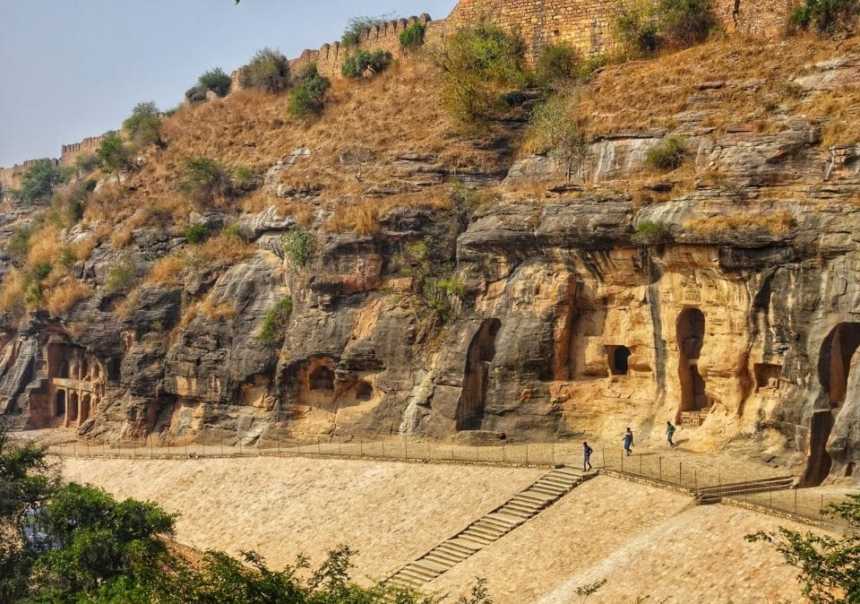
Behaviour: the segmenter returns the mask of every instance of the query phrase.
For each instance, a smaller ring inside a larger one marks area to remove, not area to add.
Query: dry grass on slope
[[[643,60],[608,66],[583,91],[575,111],[587,120],[589,133],[599,135],[628,130],[677,127],[679,115],[689,110],[701,110],[707,113],[703,126],[715,128],[718,134],[728,126],[739,124],[752,125],[764,131],[772,126],[771,119],[778,113],[796,114],[825,121],[825,144],[860,140],[860,120],[852,109],[860,109],[860,81],[845,91],[804,95],[793,80],[804,73],[808,66],[840,56],[860,56],[860,37],[856,36],[845,40],[824,40],[810,35],[777,41],[756,40],[735,36],[717,40],[651,60]]]

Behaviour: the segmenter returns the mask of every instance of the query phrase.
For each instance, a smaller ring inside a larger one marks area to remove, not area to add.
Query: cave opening
[[[78,403],[79,401],[77,393],[72,392],[69,397],[68,413],[67,418],[67,422],[71,423],[78,421]]]
[[[805,474],[802,482],[806,486],[817,486],[824,482],[831,472],[833,461],[826,448],[835,422],[834,412],[843,406],[846,398],[852,358],[860,345],[860,323],[839,323],[828,335],[822,344],[818,366],[820,383],[828,402],[828,409],[816,409],[811,419],[810,430],[809,452]]]
[[[629,359],[632,353],[626,346],[607,346],[607,353],[610,372],[613,375],[627,375],[629,372]]]
[[[701,310],[694,308],[687,308],[680,314],[677,323],[676,332],[679,351],[679,378],[681,389],[681,399],[679,411],[679,416],[686,412],[698,412],[705,409],[709,406],[705,382],[699,371],[698,365],[704,341],[705,329],[705,317]]]
[[[368,401],[372,399],[373,393],[373,388],[368,382],[364,381],[359,381],[356,387],[356,399],[362,401]]]
[[[65,416],[66,410],[66,394],[64,390],[58,390],[55,395],[55,417],[61,417]]]
[[[488,319],[483,322],[473,339],[468,349],[462,394],[457,412],[456,427],[458,431],[481,429],[483,423],[490,366],[496,354],[495,342],[501,326],[500,319]]]
[[[334,391],[334,372],[329,368],[325,366],[317,366],[311,373],[309,377],[309,387],[311,391]]]
[[[87,394],[82,397],[80,407],[80,423],[83,423],[89,418],[91,410],[91,398],[89,394]]]

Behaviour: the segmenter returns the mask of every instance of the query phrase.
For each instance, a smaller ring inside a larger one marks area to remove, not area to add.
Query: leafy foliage
[[[56,187],[67,181],[67,176],[64,172],[54,161],[47,159],[35,161],[24,174],[21,181],[21,186],[17,193],[17,197],[22,203],[31,204],[49,200]]]
[[[534,111],[529,124],[527,147],[534,153],[555,153],[564,164],[568,180],[571,178],[574,165],[585,154],[587,142],[584,134],[577,121],[570,111],[571,99],[566,95],[559,94],[553,96]]]
[[[161,144],[161,118],[158,109],[154,102],[143,102],[135,106],[130,117],[123,122],[123,127],[128,134],[130,141],[138,147],[144,147],[153,144]]]
[[[98,158],[93,154],[80,154],[75,159],[75,169],[77,177],[81,177],[91,173],[98,167]]]
[[[229,75],[227,74],[219,67],[206,72],[199,77],[198,85],[205,90],[212,91],[219,97],[225,97],[229,92],[231,87],[232,81]]]
[[[426,31],[426,26],[422,23],[416,22],[409,26],[403,31],[400,33],[399,40],[401,48],[408,50],[413,50],[418,48],[424,44],[424,42]]]
[[[369,16],[358,16],[350,19],[341,37],[341,42],[344,46],[351,47],[357,46],[361,40],[361,36],[364,31],[373,27],[383,25],[388,16],[379,16],[375,17]]]
[[[272,49],[266,48],[259,51],[251,61],[240,69],[239,78],[241,86],[245,88],[255,88],[271,93],[276,93],[286,90],[290,83],[290,71],[288,59],[281,53]]]
[[[792,15],[792,24],[803,29],[813,29],[822,35],[833,35],[841,33],[849,33],[855,30],[860,12],[860,0],[805,0],[804,4],[798,7]]]
[[[716,26],[716,21],[710,0],[626,0],[621,3],[615,22],[616,36],[629,53],[636,56],[652,54],[665,46],[683,48],[704,41]]]
[[[114,132],[105,136],[96,152],[97,159],[102,170],[107,173],[116,175],[118,180],[121,172],[128,170],[131,166],[131,151],[126,145],[118,133]]]
[[[545,46],[539,57],[536,66],[536,80],[545,86],[561,81],[574,80],[580,75],[580,63],[577,51],[571,46],[563,44]]]
[[[651,168],[662,171],[669,171],[677,169],[683,164],[686,154],[686,145],[683,139],[675,136],[670,136],[665,138],[659,143],[647,150],[646,157],[646,162]]]
[[[289,97],[288,110],[293,117],[303,118],[314,115],[318,115],[323,112],[325,95],[330,87],[330,80],[320,75],[316,64],[311,64],[304,69],[297,79]]]
[[[217,197],[226,197],[230,195],[232,190],[230,177],[225,167],[215,160],[204,157],[197,157],[186,160],[182,170],[179,185],[179,189],[195,202],[200,205],[205,205],[211,202]]]
[[[809,532],[805,534],[781,527],[778,532],[760,532],[746,537],[749,542],[764,542],[772,544],[788,563],[800,571],[799,580],[802,584],[804,595],[814,604],[850,604],[860,601],[860,494],[852,494],[842,503],[830,506],[827,511],[829,515],[840,517],[848,523],[849,531],[840,538]]]
[[[474,26],[463,28],[447,39],[446,44],[436,52],[434,58],[443,73],[442,96],[444,105],[455,119],[468,126],[480,126],[499,114],[505,107],[504,94],[513,89],[519,89],[526,85],[529,79],[525,66],[525,45],[519,37],[491,24],[482,23]]]
[[[283,246],[286,254],[294,266],[298,267],[302,267],[306,266],[314,252],[315,242],[313,234],[298,226],[294,226],[282,239]]]
[[[373,74],[378,74],[385,70],[390,64],[392,60],[392,54],[383,50],[376,50],[372,52],[363,50],[359,50],[347,58],[342,65],[342,73],[345,77],[354,78],[360,78],[368,71]]]
[[[259,339],[266,344],[273,345],[281,341],[284,330],[289,321],[293,308],[293,302],[291,297],[288,296],[283,298],[270,308],[265,314],[259,334]]]

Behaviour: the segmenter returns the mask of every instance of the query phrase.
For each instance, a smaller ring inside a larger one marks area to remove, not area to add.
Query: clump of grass
[[[578,122],[571,109],[572,101],[568,95],[558,94],[551,97],[534,111],[530,120],[525,149],[533,153],[555,153],[565,166],[567,179],[570,180],[575,163],[583,157],[587,148],[587,140],[583,129]]]
[[[129,291],[137,279],[138,268],[137,264],[130,255],[123,255],[117,259],[108,271],[105,282],[105,288],[110,293],[117,293]]]
[[[184,236],[187,241],[192,244],[198,244],[203,242],[209,237],[210,233],[209,227],[205,224],[195,224],[187,227],[184,233]]]
[[[92,291],[90,287],[75,278],[66,278],[57,286],[53,288],[45,298],[45,307],[53,316],[58,317],[66,313],[70,310],[79,302],[87,298],[91,295]]]
[[[328,232],[337,233],[352,232],[361,236],[368,236],[373,235],[379,231],[379,209],[371,203],[362,203],[350,205],[334,213],[325,224],[325,228]]]
[[[275,345],[282,341],[284,336],[284,331],[289,321],[293,308],[293,302],[291,297],[288,296],[283,298],[273,305],[265,314],[257,337],[264,343],[268,345]]]
[[[672,237],[671,232],[668,226],[662,223],[648,221],[644,221],[635,226],[635,233],[632,238],[634,243],[645,246],[666,244],[672,241]]]
[[[185,161],[179,183],[179,189],[189,197],[193,202],[203,206],[207,205],[217,198],[225,198],[231,195],[231,180],[227,169],[217,161],[206,157],[195,157]]]
[[[682,138],[674,136],[669,136],[649,149],[646,154],[646,164],[653,169],[666,172],[678,169],[683,164],[686,157],[686,143]]]

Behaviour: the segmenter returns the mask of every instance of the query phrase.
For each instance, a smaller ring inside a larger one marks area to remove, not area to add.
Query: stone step
[[[510,532],[510,529],[493,524],[482,519],[475,523],[473,526],[480,529],[497,534],[501,536]]]
[[[520,511],[516,509],[511,508],[507,505],[499,510],[509,515],[518,518],[522,521],[529,520],[534,514],[527,512]]]
[[[457,538],[459,542],[469,544],[476,548],[476,551],[482,549],[490,543],[482,539],[461,533]]]
[[[401,568],[396,575],[408,581],[420,584],[424,583],[434,578],[425,573],[412,568],[411,562],[409,566]]]
[[[411,563],[409,567],[421,572],[427,573],[436,576],[448,570],[451,566],[446,563],[440,563],[429,560],[422,558]]]
[[[479,522],[492,526],[494,526],[502,530],[509,531],[516,527],[518,523],[504,519],[502,519],[495,515],[489,515],[482,518]]]
[[[498,510],[484,517],[505,525],[509,525],[512,529],[520,525],[523,522],[520,518],[509,515],[500,510]]]
[[[474,534],[485,537],[494,541],[498,539],[506,534],[504,531],[500,531],[477,526],[478,525],[473,525],[465,532],[472,534]]]
[[[466,559],[466,556],[457,556],[436,550],[434,550],[421,559],[429,560],[441,564],[445,564],[449,567],[453,566]]]
[[[439,545],[438,545],[436,549],[443,549],[443,550],[461,554],[465,556],[471,556],[474,552],[474,550],[465,547],[456,543],[452,540],[448,540]]]
[[[505,507],[510,510],[515,510],[521,512],[530,516],[537,514],[542,508],[537,506],[529,506],[512,502],[508,502]]]
[[[554,500],[563,495],[566,491],[561,489],[557,489],[553,487],[539,486],[533,486],[529,489],[532,491],[550,496]]]
[[[525,503],[541,507],[547,503],[547,499],[538,497],[538,496],[522,493],[509,500],[513,501]]]
[[[485,546],[493,543],[496,539],[493,537],[482,534],[480,532],[470,529],[458,535],[460,538],[464,538],[469,539],[475,542],[483,544]]]
[[[483,549],[483,546],[475,543],[469,540],[460,540],[459,536],[452,539],[447,542],[455,545],[459,547],[466,548],[469,552],[473,553]]]
[[[553,485],[561,487],[566,489],[570,488],[574,485],[576,481],[558,477],[547,476],[538,481],[538,484]]]
[[[419,565],[415,562],[411,562],[408,566],[401,569],[400,573],[403,575],[426,581],[431,581],[442,573],[442,571],[432,571]]]

